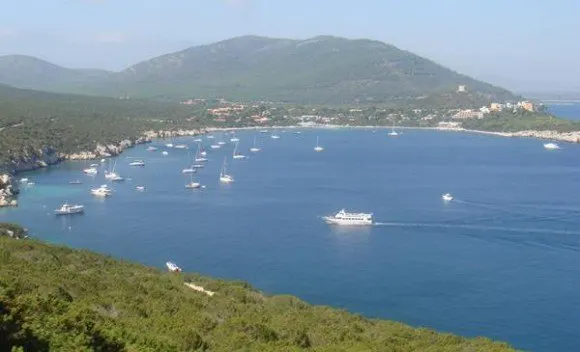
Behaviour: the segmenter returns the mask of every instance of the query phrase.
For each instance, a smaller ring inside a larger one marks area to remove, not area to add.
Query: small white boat
[[[188,189],[196,189],[201,188],[201,184],[197,182],[194,181],[192,175],[190,182],[185,185],[185,188]]]
[[[69,184],[74,185],[82,184],[83,183],[79,180],[72,180],[74,181],[69,181]]]
[[[61,207],[55,210],[55,215],[64,215],[79,214],[84,212],[84,206],[82,205],[72,205],[65,203],[61,206]]]
[[[323,151],[324,149],[323,147],[319,145],[319,137],[317,137],[316,147],[315,145],[314,150],[314,151],[319,152]]]
[[[184,168],[183,170],[182,168],[182,173],[186,174],[189,173],[194,173],[197,171],[193,168]]]
[[[163,151],[162,154],[162,155],[167,156],[169,153],[167,151]]]
[[[91,194],[92,194],[99,197],[107,197],[111,195],[112,194],[112,190],[106,185],[103,185],[98,188],[92,189],[90,190]]]
[[[214,136],[213,135],[209,135],[205,138],[210,139],[214,139]],[[199,141],[201,141],[200,139]]]
[[[166,262],[166,264],[167,267],[170,272],[181,272],[182,270],[181,268],[174,263],[170,261]]]
[[[96,168],[92,167],[91,168],[87,168],[83,170],[84,173],[88,175],[96,175],[98,174],[98,170]]]
[[[145,191],[146,188],[143,186],[137,186],[134,188],[138,191]]]
[[[156,148],[157,147],[149,146],[146,150],[150,152],[156,151],[158,149]]]
[[[145,166],[145,162],[144,161],[139,159],[134,161],[129,164],[131,166]]]
[[[217,144],[213,144],[209,147],[212,149],[220,149],[221,147],[221,145]]]
[[[271,137],[271,139],[279,139],[280,137],[280,136],[276,134],[272,134]]]
[[[270,131],[267,130],[260,130],[259,133],[266,134]]]
[[[400,134],[397,132],[396,131],[394,128],[394,126],[388,134],[388,136],[393,136],[391,137],[397,136]]]
[[[175,145],[174,148],[177,149],[187,149],[187,145],[183,144],[178,144],[180,145]]]
[[[360,226],[368,226],[373,224],[373,213],[348,213],[343,209],[334,215],[322,217],[326,222],[326,223],[334,225]]]
[[[204,157],[202,156],[205,155],[201,153],[205,153],[201,144],[202,143],[198,143],[198,148],[196,152],[195,161],[196,162],[204,162],[209,161]]]
[[[168,148],[173,148],[174,146],[174,144],[172,143],[168,143],[164,145]]]
[[[191,166],[195,169],[205,168],[204,167],[205,165],[203,164],[195,164]]]
[[[543,145],[545,149],[551,150],[555,150],[560,149],[560,146],[558,144],[554,143],[546,143]]]
[[[454,199],[452,195],[450,193],[446,193],[441,196],[442,200],[446,201],[447,202],[452,201]]]
[[[106,161],[106,159],[102,159],[101,158],[100,163],[105,163]]]
[[[261,151],[261,149],[257,147],[256,142],[256,137],[254,137],[253,146],[254,147],[250,148],[250,152],[256,153],[257,152]]]
[[[220,182],[225,183],[230,183],[234,182],[234,178],[230,175],[227,174],[227,165],[226,158],[224,158],[224,162],[221,169],[219,177]]]
[[[232,136],[232,139],[231,137],[230,142],[236,143],[240,141],[240,139],[235,136],[235,131],[233,131],[231,132]]]
[[[22,184],[25,184],[29,182],[29,179],[27,178],[21,178],[19,182]]]
[[[236,142],[236,144],[234,148],[233,155],[233,159],[238,159],[236,160],[244,159],[247,157],[245,156],[237,153],[237,149],[238,149],[239,142]]]

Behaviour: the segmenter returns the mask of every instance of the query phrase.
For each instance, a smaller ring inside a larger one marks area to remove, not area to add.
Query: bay
[[[167,260],[175,261],[185,270],[223,278],[243,280],[268,293],[295,295],[311,303],[339,307],[371,317],[387,318],[468,336],[481,335],[509,342],[519,348],[540,351],[577,350],[580,346],[580,294],[580,181],[579,146],[564,143],[561,150],[545,151],[540,140],[406,129],[398,138],[387,137],[387,130],[339,129],[280,133],[278,141],[256,131],[239,131],[240,151],[251,157],[247,160],[231,160],[232,143],[218,150],[209,149],[210,140],[203,139],[210,161],[194,177],[207,187],[198,191],[183,188],[189,177],[180,171],[189,164],[188,150],[168,149],[169,156],[160,155],[166,141],[155,141],[158,152],[146,152],[146,145],[134,148],[117,157],[117,171],[130,180],[112,184],[114,195],[102,201],[91,196],[88,190],[105,182],[102,172],[93,178],[81,174],[88,163],[63,163],[46,170],[22,174],[37,183],[23,189],[18,209],[0,209],[0,221],[21,222],[34,236],[55,243],[84,248],[162,268]],[[372,227],[349,229],[328,226],[319,218],[342,209],[373,212],[378,225]],[[86,205],[86,215],[56,218],[52,211],[65,201]],[[235,183],[221,186],[217,176],[225,156]],[[193,155],[197,144],[190,137],[173,140],[173,144],[187,143]],[[262,151],[253,155],[248,151],[255,135]],[[146,160],[143,169],[127,165],[137,157]],[[317,154],[313,150],[317,135],[326,151]],[[443,203],[440,194],[451,192],[457,201]],[[75,178],[85,182],[81,185],[69,185]],[[137,184],[147,187],[145,192],[135,191]]]

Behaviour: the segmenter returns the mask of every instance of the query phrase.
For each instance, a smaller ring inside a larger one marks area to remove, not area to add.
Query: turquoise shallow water
[[[580,146],[563,144],[561,150],[545,151],[541,141],[406,129],[399,138],[388,138],[385,130],[305,130],[299,135],[289,131],[277,141],[253,131],[239,132],[240,148],[247,155],[255,134],[263,151],[244,161],[228,161],[236,183],[224,186],[216,181],[224,156],[231,156],[231,142],[221,150],[209,150],[210,140],[203,141],[209,154],[207,167],[195,176],[208,188],[194,191],[183,189],[189,178],[179,171],[187,165],[187,150],[170,150],[169,156],[161,156],[163,140],[153,144],[161,147],[158,152],[147,152],[144,145],[128,151],[118,158],[117,171],[132,180],[112,185],[116,193],[107,200],[94,199],[88,192],[89,187],[105,183],[102,174],[91,179],[80,172],[88,163],[65,163],[44,171],[25,174],[36,182],[36,186],[22,190],[19,209],[0,209],[0,221],[19,221],[35,236],[54,242],[85,248],[160,267],[172,259],[186,270],[231,279],[243,279],[265,292],[294,294],[312,303],[340,307],[374,317],[393,319],[469,336],[482,335],[510,342],[520,348],[542,351],[570,351],[580,349],[580,294],[580,176]],[[377,227],[348,229],[326,226],[319,217],[344,208],[375,213]],[[85,204],[86,215],[56,218],[51,212],[63,201]],[[127,165],[134,158],[145,158],[145,168],[132,168]],[[445,205],[439,196],[450,191],[458,200]],[[312,152],[317,135],[326,149],[323,153]],[[193,138],[184,138],[180,141],[195,149]],[[144,193],[134,191],[135,185],[146,185]],[[84,185],[68,185],[74,179],[84,180]]]

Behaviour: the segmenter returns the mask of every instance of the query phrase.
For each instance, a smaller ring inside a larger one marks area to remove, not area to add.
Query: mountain
[[[109,71],[93,69],[71,69],[62,67],[40,59],[28,56],[20,55],[9,55],[7,56],[0,56],[0,83],[21,88],[73,93],[78,92],[79,88],[86,88],[94,86],[99,82],[111,77],[114,73]]]
[[[515,351],[507,345],[484,338],[468,339],[427,329],[418,329],[396,322],[368,319],[336,309],[310,305],[292,296],[269,296],[250,287],[247,283],[218,280],[192,273],[169,273],[90,252],[45,244],[35,240],[13,239],[5,235],[23,236],[23,230],[14,224],[0,224],[0,351],[7,351],[202,351],[475,351]],[[215,292],[211,297],[195,287]],[[197,286],[185,286],[190,282]]]
[[[406,101],[434,96],[455,94],[459,85],[466,85],[468,92],[459,94],[474,100],[510,100],[516,97],[508,91],[455,72],[429,60],[378,41],[359,39],[355,40],[328,36],[321,36],[305,40],[278,39],[253,36],[243,36],[208,45],[197,46],[139,63],[115,74],[101,72],[92,76],[85,71],[50,69],[51,74],[40,75],[37,83],[42,84],[47,81],[57,82],[60,90],[67,81],[73,83],[69,91],[120,96],[168,99],[172,100],[196,97],[275,101],[323,104]],[[14,81],[33,82],[28,72],[13,72],[11,83],[1,78],[0,82],[21,86]],[[0,77],[6,76],[0,64]],[[57,77],[64,77],[60,82]]]

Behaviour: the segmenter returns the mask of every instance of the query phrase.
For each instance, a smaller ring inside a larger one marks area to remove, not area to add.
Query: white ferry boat
[[[82,205],[72,205],[65,203],[60,207],[61,208],[55,210],[55,215],[66,215],[83,213],[84,211],[84,206]]]
[[[339,225],[346,225],[367,226],[373,224],[373,213],[348,213],[343,209],[334,215],[322,217],[328,224]]]
[[[167,267],[170,272],[181,272],[181,268],[174,263],[170,261],[169,261],[165,263]]]
[[[554,143],[546,143],[543,145],[545,149],[552,150],[560,149],[560,146],[558,144]]]

